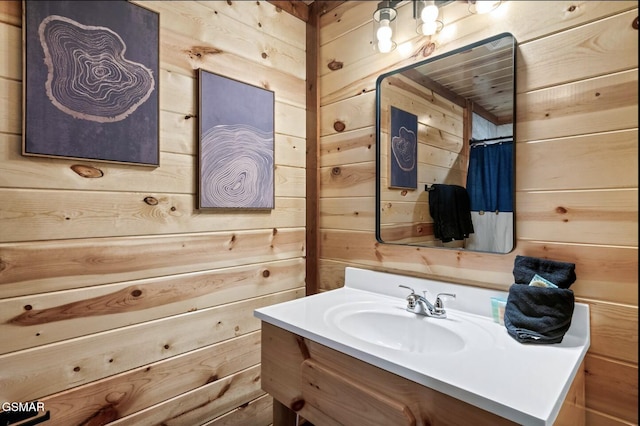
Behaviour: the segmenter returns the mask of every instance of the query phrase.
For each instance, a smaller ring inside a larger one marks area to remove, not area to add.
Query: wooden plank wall
[[[343,285],[345,265],[441,279],[507,290],[513,280],[512,271],[514,258],[517,254],[575,262],[578,280],[572,287],[578,300],[591,306],[591,346],[586,359],[587,424],[625,425],[638,423],[638,16],[637,1],[603,1],[506,1],[493,15],[470,15],[464,2],[451,2],[442,13],[446,29],[432,40],[412,36],[413,45],[385,54],[375,54],[371,47],[371,17],[377,2],[348,1],[320,17],[320,98],[320,229],[319,290],[326,290]],[[377,244],[375,237],[375,80],[380,74],[425,58],[433,41],[436,55],[503,32],[511,32],[518,42],[516,145],[516,249],[510,254],[500,255]],[[411,20],[410,6],[400,6],[399,19]]]
[[[4,0],[0,4],[0,296],[0,402],[42,400],[52,416],[49,425],[156,424],[174,425],[219,424],[269,425],[272,420],[272,400],[260,387],[260,323],[252,314],[256,308],[305,295],[305,234],[306,68],[305,23],[267,2],[169,2],[163,1],[137,2],[160,14],[160,166],[151,168],[95,162],[27,157],[21,156],[22,63],[21,2]],[[275,91],[275,210],[264,212],[196,211],[195,204],[198,106],[196,72],[199,67]],[[101,170],[102,178],[84,178],[70,169],[75,163]],[[150,196],[158,203],[145,203]]]

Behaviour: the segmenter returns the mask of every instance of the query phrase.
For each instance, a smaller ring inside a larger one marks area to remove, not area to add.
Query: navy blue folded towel
[[[504,323],[510,336],[522,343],[550,344],[555,343],[560,343],[570,326],[575,304],[574,293],[568,288],[576,281],[575,265],[570,263],[517,255],[514,264],[513,272],[515,283],[510,287],[504,314]],[[528,285],[536,274],[555,284],[558,288],[532,286]]]
[[[504,322],[508,332],[513,338],[522,343],[550,344],[555,343],[560,343],[570,326],[574,308],[574,295],[571,289],[537,287],[515,283],[510,287],[504,314]]]
[[[517,255],[515,259],[513,272],[515,283],[522,284],[529,284],[531,280],[536,274],[550,281],[559,287],[565,289],[570,287],[576,281],[575,264],[571,263],[525,256]]]

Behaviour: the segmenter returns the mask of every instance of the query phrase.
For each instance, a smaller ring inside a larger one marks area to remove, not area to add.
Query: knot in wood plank
[[[328,64],[328,68],[333,71],[338,70],[343,68],[343,62],[333,60]]]
[[[159,201],[155,197],[149,196],[144,198],[144,202],[149,205],[153,206],[158,205]]]
[[[294,411],[297,412],[301,410],[304,406],[305,404],[305,400],[303,399],[298,399],[300,400],[293,401],[290,408]]]
[[[343,122],[338,120],[336,121],[335,121],[333,126],[335,131],[339,132],[343,132],[346,128],[346,124]]]
[[[116,408],[111,404],[101,408],[79,424],[86,425],[99,425],[106,424],[115,420],[119,418],[120,416]]]
[[[82,177],[87,178],[99,178],[104,176],[104,173],[99,169],[91,166],[79,165],[77,164],[70,167],[75,173]]]
[[[436,47],[435,43],[431,42],[428,42],[422,49],[422,53],[423,57],[427,57],[434,53]]]
[[[195,57],[200,58],[207,55],[213,55],[223,53],[221,49],[209,46],[193,46],[188,50],[186,51],[191,58]]]

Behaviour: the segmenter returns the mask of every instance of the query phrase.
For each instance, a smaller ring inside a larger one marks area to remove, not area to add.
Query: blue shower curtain
[[[477,144],[471,147],[466,187],[470,198],[471,211],[497,212],[513,212],[513,140],[508,140],[491,144]]]

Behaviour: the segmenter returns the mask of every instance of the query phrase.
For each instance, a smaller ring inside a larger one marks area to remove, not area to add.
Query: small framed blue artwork
[[[104,161],[156,167],[159,163],[159,14],[143,7],[124,0],[112,1],[23,1],[24,74],[23,79],[23,155]]]
[[[408,189],[417,189],[417,116],[392,106],[391,107],[390,122],[391,120],[389,167],[389,184],[390,188]]]
[[[274,111],[275,99],[273,91],[245,83],[201,69],[198,69],[199,98],[199,172],[197,204],[198,209],[273,209],[275,200],[274,191]]]

